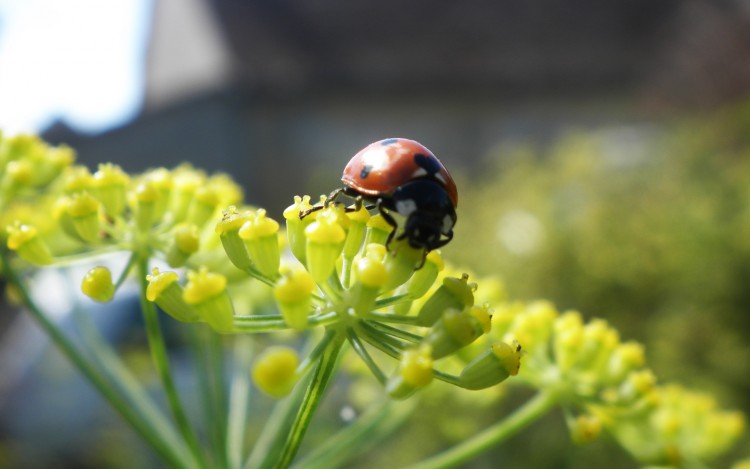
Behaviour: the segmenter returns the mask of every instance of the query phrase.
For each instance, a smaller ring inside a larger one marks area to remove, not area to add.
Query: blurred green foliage
[[[551,144],[500,148],[489,155],[490,167],[483,177],[462,183],[456,239],[448,249],[449,258],[480,273],[502,275],[512,299],[547,298],[563,308],[579,309],[587,316],[605,317],[627,338],[645,342],[650,365],[664,383],[674,380],[715,393],[723,404],[750,411],[750,209],[750,101],[710,114],[652,125],[569,132]]]

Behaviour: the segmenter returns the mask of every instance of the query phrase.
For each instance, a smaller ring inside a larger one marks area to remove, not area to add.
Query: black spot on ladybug
[[[400,140],[397,138],[389,138],[391,139],[386,139],[381,142],[382,145],[387,146],[385,145],[390,145],[398,142]]]
[[[431,158],[423,154],[418,153],[414,155],[414,160],[417,165],[427,171],[428,175],[432,175],[436,174],[440,172],[440,166],[436,158]]]
[[[360,178],[364,179],[368,177],[369,174],[372,169],[372,165],[364,165],[360,173]]]

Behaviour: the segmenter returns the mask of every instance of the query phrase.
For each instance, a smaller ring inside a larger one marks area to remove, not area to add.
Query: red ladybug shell
[[[443,165],[431,151],[416,141],[402,138],[391,138],[372,143],[357,153],[345,167],[342,177],[342,182],[362,194],[375,197],[392,195],[393,191],[402,185],[416,179],[431,179],[439,183],[446,191],[454,206],[457,207],[458,197],[457,189],[454,181]]]

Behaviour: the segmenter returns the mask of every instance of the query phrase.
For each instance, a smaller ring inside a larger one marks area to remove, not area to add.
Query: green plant
[[[425,254],[401,241],[384,248],[390,225],[363,209],[348,212],[336,204],[300,220],[298,213],[310,207],[309,197],[298,197],[285,213],[285,230],[262,209],[242,205],[241,190],[225,175],[210,176],[188,166],[129,175],[114,165],[103,165],[94,173],[73,164],[73,151],[65,147],[51,147],[30,135],[0,139],[0,216],[8,229],[1,255],[5,277],[30,312],[63,353],[166,462],[175,467],[348,467],[363,449],[371,447],[414,414],[419,397],[434,380],[450,385],[448,393],[489,392],[502,382],[525,386],[537,394],[504,418],[438,454],[414,463],[413,468],[453,467],[495,447],[554,408],[562,407],[574,442],[592,441],[605,429],[640,462],[703,465],[730,447],[744,427],[742,414],[717,410],[710,399],[674,386],[660,387],[646,365],[642,346],[621,341],[618,332],[602,320],[584,321],[578,312],[559,313],[549,302],[518,303],[507,300],[501,282],[491,277],[471,283],[469,275],[446,266],[437,251]],[[95,302],[110,302],[127,281],[136,283],[152,360],[167,404],[168,417],[88,321],[86,314],[79,314],[80,338],[69,337],[38,305],[28,285],[38,267],[64,269],[73,262],[92,266],[81,282],[82,292]],[[375,397],[359,419],[314,441],[305,452],[297,453],[335,376],[344,375]],[[203,418],[200,422],[188,414],[184,397],[176,385],[160,319],[159,309],[176,321],[197,352],[195,371],[201,383]],[[251,364],[255,387],[279,400],[261,431],[251,434],[249,409]],[[127,260],[113,275],[102,256],[125,252]],[[232,338],[231,361],[226,359],[228,338]]]

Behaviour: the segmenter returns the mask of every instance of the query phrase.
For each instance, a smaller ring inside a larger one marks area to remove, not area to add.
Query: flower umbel
[[[721,411],[710,396],[660,384],[646,363],[643,345],[622,339],[610,324],[572,311],[560,312],[549,302],[509,302],[499,279],[479,279],[445,265],[439,251],[413,247],[419,227],[403,228],[404,219],[385,205],[339,204],[340,191],[312,206],[309,196],[297,197],[284,214],[286,230],[262,208],[243,206],[241,190],[226,175],[208,175],[187,165],[170,170],[161,168],[130,175],[114,164],[102,164],[95,173],[73,164],[74,152],[66,146],[50,147],[33,136],[5,137],[0,133],[0,219],[5,227],[1,263],[9,285],[50,337],[90,381],[172,467],[198,469],[210,467],[289,467],[329,383],[340,369],[361,369],[369,391],[358,399],[369,402],[374,392],[398,401],[427,392],[483,390],[503,382],[535,388],[539,393],[508,416],[419,467],[452,467],[504,439],[558,405],[562,407],[573,442],[588,443],[607,431],[644,464],[702,467],[736,441],[746,422],[740,413]],[[33,266],[52,266],[67,272],[84,261],[90,269],[80,282],[82,292],[96,302],[109,302],[136,271],[143,322],[154,365],[172,420],[159,411],[113,352],[84,321],[86,312],[75,310],[81,333],[69,336],[35,304],[22,279],[34,277]],[[394,414],[413,407],[388,402],[377,412],[368,412],[300,460],[299,467],[329,467],[345,464],[374,435],[391,433]],[[193,413],[187,413],[170,371],[170,355],[162,333],[159,309],[181,324],[195,353],[205,424],[201,433],[192,428]],[[251,383],[273,399],[290,395],[273,411],[252,452],[243,462]],[[494,402],[500,392],[473,393],[471,400]],[[411,237],[396,236],[385,246],[395,225]],[[124,266],[110,269],[101,265],[128,258]],[[270,333],[267,338],[250,341],[247,334]],[[232,360],[223,360],[228,344],[234,345]],[[102,257],[116,252],[128,254],[111,260]],[[436,379],[452,386],[427,387]],[[351,360],[339,360],[342,353],[351,350]],[[209,435],[211,445],[202,445],[202,436]],[[290,344],[266,346],[269,340]],[[168,264],[175,272],[156,268]],[[217,334],[238,335],[230,340]],[[492,401],[480,398],[494,393]]]

